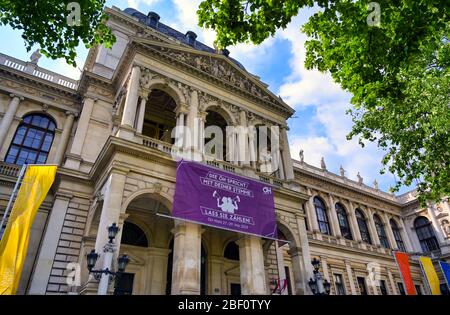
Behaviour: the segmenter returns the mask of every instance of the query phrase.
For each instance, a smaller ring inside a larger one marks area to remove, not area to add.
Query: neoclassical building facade
[[[111,281],[110,293],[127,294],[277,294],[277,279],[287,279],[284,294],[311,294],[307,281],[313,276],[312,258],[320,259],[323,276],[331,282],[331,294],[402,294],[404,290],[392,251],[399,250],[411,253],[412,278],[418,291],[427,295],[428,290],[417,260],[420,255],[430,256],[434,259],[449,260],[450,244],[449,199],[425,208],[420,206],[414,192],[396,196],[346,177],[343,169],[339,175],[328,171],[324,163],[318,168],[291,158],[287,135],[287,120],[294,112],[282,99],[274,95],[258,77],[251,74],[225,50],[217,51],[199,42],[193,32],[181,33],[162,23],[155,12],[144,14],[133,9],[121,10],[115,7],[107,9],[109,24],[118,40],[111,50],[96,46],[90,50],[80,79],[76,81],[39,67],[36,59],[25,62],[0,53],[0,214],[5,210],[22,163],[58,164],[57,177],[33,224],[28,252],[18,294],[96,294],[98,282],[86,269],[86,254],[95,249],[99,254],[108,240],[107,227],[113,223],[120,225],[114,257],[126,253],[131,260],[116,289]],[[191,136],[177,134],[182,149],[204,163],[239,175],[248,176],[273,185],[279,238],[288,242],[274,241],[168,218],[171,214],[176,180],[176,162],[172,155],[174,143],[173,131],[179,125],[196,131]],[[280,132],[277,146],[269,152],[279,165],[276,171],[268,173],[259,161],[259,151],[250,149],[242,153],[238,148],[257,148],[260,144],[255,136],[239,132],[228,133],[222,149],[215,149],[213,156],[204,153],[208,126],[218,126],[224,131],[231,126],[276,126]],[[243,153],[253,158],[248,161],[241,158]],[[97,266],[101,266],[104,255],[100,255]]]

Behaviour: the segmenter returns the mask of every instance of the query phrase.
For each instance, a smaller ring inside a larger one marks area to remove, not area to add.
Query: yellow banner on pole
[[[438,276],[436,272],[433,264],[431,258],[421,256],[419,259],[428,282],[432,293],[432,295],[441,295],[440,284]]]
[[[31,165],[28,166],[19,190],[0,244],[0,295],[7,295],[15,294],[18,287],[23,266],[26,257],[31,227],[38,209],[45,198],[55,178],[57,166]]]

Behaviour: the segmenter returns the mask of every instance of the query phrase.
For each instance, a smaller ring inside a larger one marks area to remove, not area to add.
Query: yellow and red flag
[[[13,207],[5,230],[0,243],[0,295],[6,295],[15,294],[18,287],[23,266],[26,257],[31,227],[38,209],[45,198],[54,180],[56,173],[57,166],[37,165],[30,165],[27,168]]]
[[[430,257],[426,257],[422,256],[419,259],[424,273],[428,282],[432,295],[441,295],[440,284],[438,276],[435,270],[434,266]]]

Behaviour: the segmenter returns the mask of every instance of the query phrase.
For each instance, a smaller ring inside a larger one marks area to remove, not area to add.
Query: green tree
[[[386,152],[382,162],[381,174],[388,170],[398,175],[398,182],[392,190],[397,191],[403,185],[417,184],[422,202],[450,195],[450,80],[449,67],[450,59],[449,22],[450,2],[437,0],[390,0],[378,1],[380,12],[378,20],[376,10],[369,1],[353,0],[318,1],[298,0],[275,1],[271,0],[205,0],[200,5],[198,12],[200,26],[212,28],[217,32],[216,44],[220,48],[242,42],[251,42],[258,44],[268,37],[274,35],[277,29],[284,28],[302,8],[316,6],[318,10],[302,27],[301,31],[308,35],[305,64],[307,68],[331,73],[333,79],[345,90],[352,94],[352,108],[349,113],[355,123],[347,139],[357,137],[362,146],[369,141],[374,142]]]
[[[97,44],[103,44],[107,47],[111,47],[115,40],[111,31],[106,25],[107,17],[103,10],[105,0],[79,0],[75,1],[65,0],[36,0],[32,1],[16,0],[0,0],[0,25],[8,25],[15,29],[22,30],[22,36],[24,40],[27,51],[30,51],[33,45],[38,44],[42,53],[46,56],[54,59],[63,58],[70,64],[75,66],[76,48],[82,41],[87,48]]]

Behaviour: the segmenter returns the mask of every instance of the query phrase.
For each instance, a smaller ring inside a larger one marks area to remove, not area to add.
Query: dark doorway
[[[233,296],[240,295],[241,295],[241,285],[238,283],[230,283],[230,295],[235,295]]]
[[[116,280],[116,286],[114,291],[114,295],[132,295],[134,279],[134,274],[132,273],[122,273]]]

